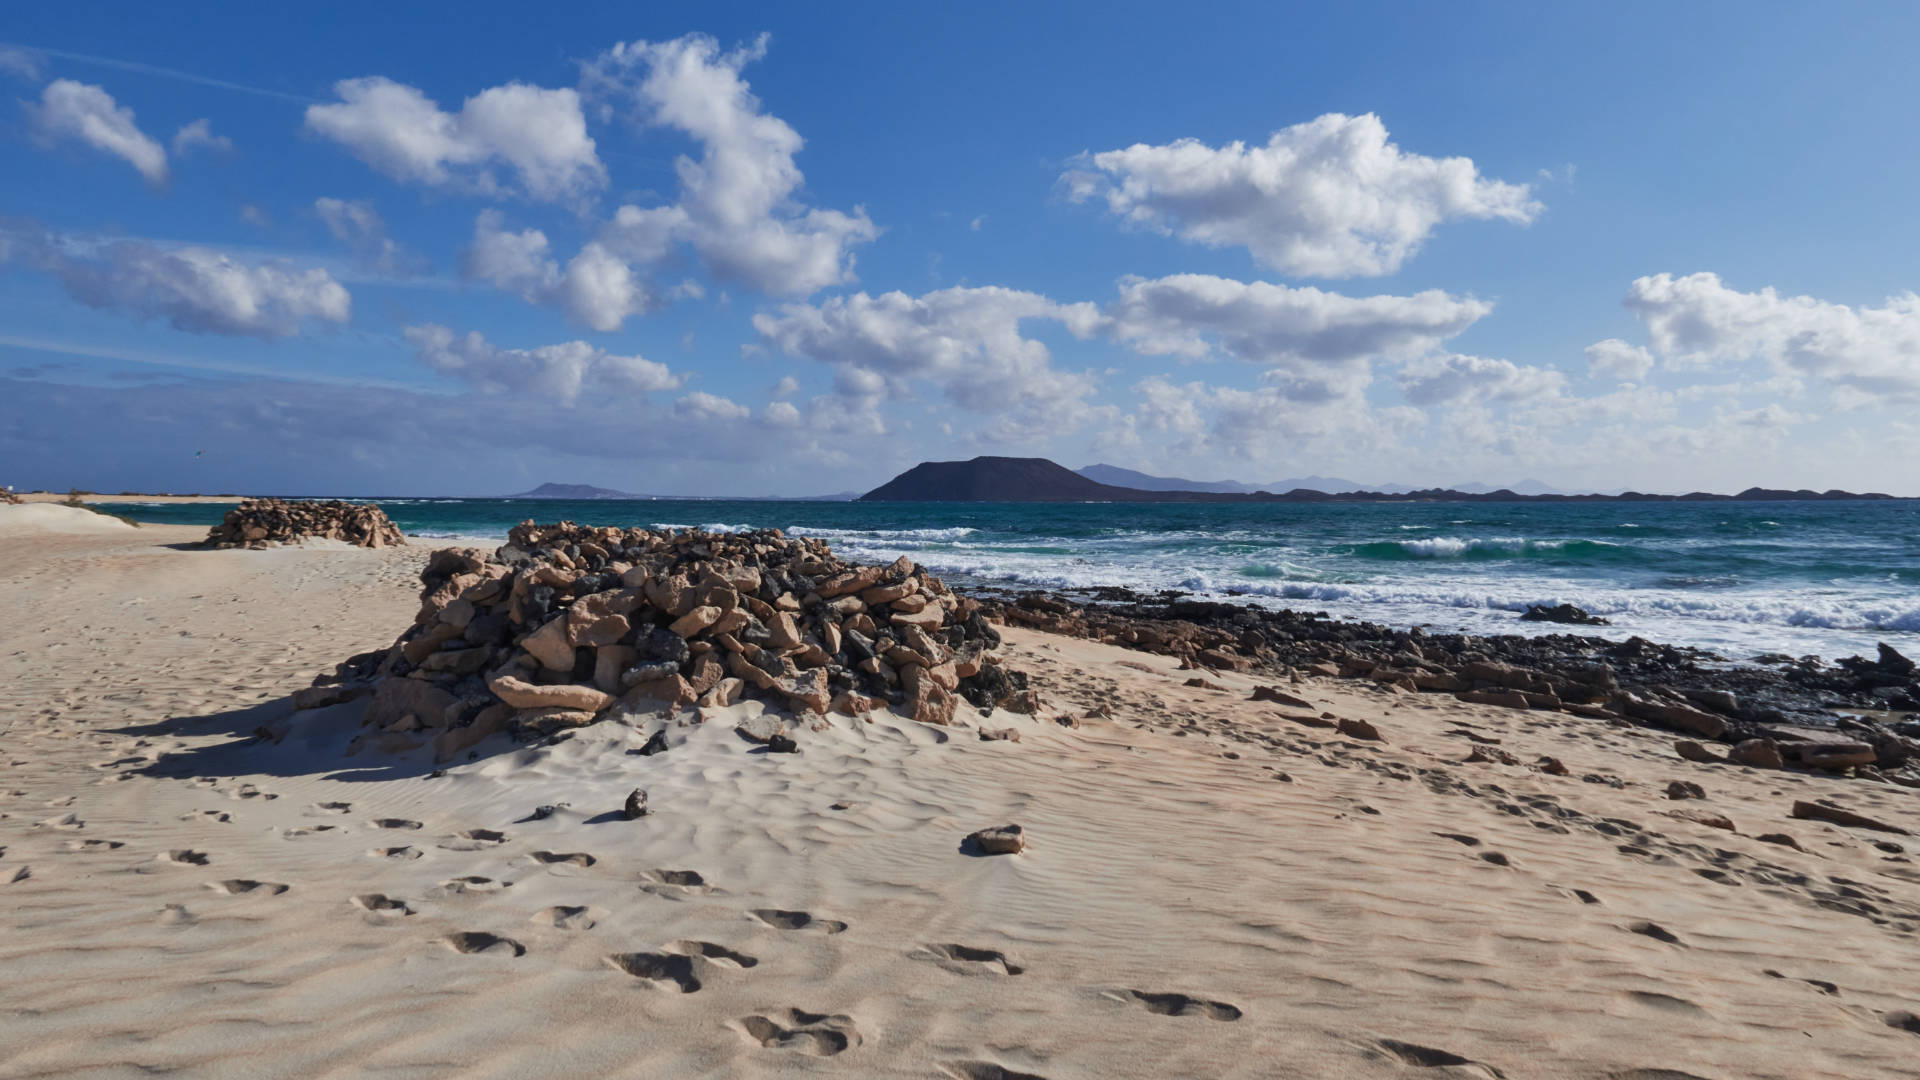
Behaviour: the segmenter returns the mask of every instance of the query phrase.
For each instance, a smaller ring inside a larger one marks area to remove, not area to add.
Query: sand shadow
[[[290,696],[258,704],[200,715],[108,729],[115,734],[142,737],[208,737],[222,740],[165,753],[149,764],[128,770],[129,774],[164,779],[258,775],[277,777],[311,777],[348,782],[369,782],[429,777],[454,764],[462,764],[526,748],[502,736],[492,737],[449,762],[433,762],[430,738],[421,740],[424,747],[394,756],[367,745],[349,756],[350,745],[356,737],[371,733],[361,725],[366,699],[320,709],[295,711]]]

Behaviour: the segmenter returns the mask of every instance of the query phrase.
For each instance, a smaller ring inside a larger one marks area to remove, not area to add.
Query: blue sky
[[[1261,482],[1318,473],[1376,482],[1544,481],[1566,489],[1732,489],[1757,484],[1920,492],[1920,299],[1915,48],[1920,9],[1858,4],[1844,18],[1780,5],[1182,5],[977,5],[947,13],[876,4],[766,11],[724,6],[560,5],[530,21],[507,9],[336,4],[314,13],[204,4],[191,20],[146,6],[79,4],[10,11],[0,52],[0,483],[55,488],[494,494],[561,479],[663,494],[807,494],[869,487],[917,461],[998,452]]]

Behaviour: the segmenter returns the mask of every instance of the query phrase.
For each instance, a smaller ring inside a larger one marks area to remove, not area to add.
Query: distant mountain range
[[[1151,491],[1187,491],[1248,494],[1261,491],[1281,493],[1302,489],[1332,494],[1365,491],[1400,494],[1418,490],[1414,486],[1401,484],[1364,485],[1345,479],[1317,476],[1286,479],[1264,484],[1250,484],[1234,480],[1196,481],[1183,478],[1158,476],[1107,464],[1095,464],[1076,470],[1081,475],[1102,484]],[[1482,494],[1506,489],[1521,495],[1561,494],[1555,489],[1539,480],[1527,479],[1503,488],[1482,483],[1464,483],[1455,485],[1450,489],[1472,494]]]
[[[1138,502],[1291,502],[1440,501],[1489,502],[1720,501],[1892,499],[1885,494],[1751,488],[1736,495],[1693,492],[1682,496],[1626,492],[1615,494],[1525,493],[1509,489],[1474,491],[1459,489],[1382,490],[1330,492],[1301,488],[1277,492],[1256,492],[1132,487],[1102,482],[1046,459],[984,456],[965,461],[923,462],[859,498],[863,501]],[[1134,473],[1150,482],[1187,483],[1176,478],[1160,478]],[[1094,466],[1110,470],[1102,475],[1130,472],[1112,467]]]
[[[509,499],[543,499],[580,501],[593,500],[653,500],[664,499],[687,500],[711,500],[741,498],[732,496],[662,496],[638,494],[583,484],[567,484],[548,482],[526,492],[502,496]],[[745,497],[745,501],[853,501],[859,497],[859,492],[844,492],[834,494],[814,496],[779,496]]]

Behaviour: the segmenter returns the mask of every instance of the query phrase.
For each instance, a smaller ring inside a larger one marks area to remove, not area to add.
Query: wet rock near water
[[[213,548],[258,548],[310,539],[328,539],[371,548],[406,545],[404,534],[376,504],[269,499],[248,499],[226,514],[221,524],[212,527],[202,546]]]
[[[1656,728],[1687,736],[1682,753],[1695,761],[1761,768],[1802,768],[1920,785],[1920,721],[1868,716],[1920,708],[1920,667],[1884,643],[1875,658],[1851,657],[1828,665],[1815,658],[1764,657],[1742,665],[1703,650],[1660,645],[1635,636],[1625,641],[1558,633],[1535,636],[1444,634],[1333,619],[1324,613],[1279,610],[1105,587],[1088,603],[1048,593],[981,595],[983,610],[1009,623],[1174,657],[1184,669],[1367,680],[1405,693],[1449,693],[1466,702],[1512,708],[1564,712],[1603,722]],[[1263,687],[1256,695],[1284,703],[1279,691]],[[1560,621],[1560,609],[1540,609],[1542,618]],[[1710,751],[1704,744],[1732,744]]]
[[[751,696],[802,717],[837,711],[853,716],[891,707],[925,724],[952,724],[960,701],[1032,714],[1039,708],[1024,673],[1004,668],[992,652],[1001,642],[978,601],[957,595],[906,557],[886,566],[847,564],[822,540],[787,537],[777,529],[726,534],[525,523],[494,553],[455,547],[434,552],[422,573],[421,607],[413,623],[390,648],[350,659],[295,696],[296,708],[327,704],[370,692],[366,738],[393,750],[432,741],[442,761],[501,730],[525,739],[552,736],[605,719],[728,705]],[[764,713],[741,724],[742,736],[780,752],[795,749],[782,720]]]
[[[1611,625],[1608,619],[1593,615],[1574,605],[1564,603],[1556,606],[1532,605],[1519,617],[1523,621],[1550,622],[1564,624],[1595,625]]]

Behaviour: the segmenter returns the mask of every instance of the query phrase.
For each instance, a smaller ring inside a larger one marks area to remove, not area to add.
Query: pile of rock
[[[373,692],[365,723],[386,732],[433,737],[443,758],[501,729],[531,739],[615,715],[725,705],[750,694],[802,714],[860,714],[893,705],[922,723],[951,724],[960,698],[979,708],[1033,712],[1039,707],[1023,673],[1006,670],[990,652],[1001,640],[975,600],[960,597],[905,557],[887,566],[850,564],[836,557],[823,540],[786,537],[778,529],[723,534],[524,523],[511,530],[509,543],[491,554],[461,547],[436,551],[422,572],[422,604],[414,623],[390,649],[352,659],[296,697],[296,707],[317,707]]]
[[[376,504],[352,504],[337,500],[321,502],[269,498],[246,500],[226,514],[222,523],[211,528],[202,546],[216,548],[259,548],[311,538],[331,539],[369,548],[405,545],[405,536]]]
[[[23,504],[24,500],[14,493],[11,488],[4,486],[0,486],[0,504],[12,505]]]

